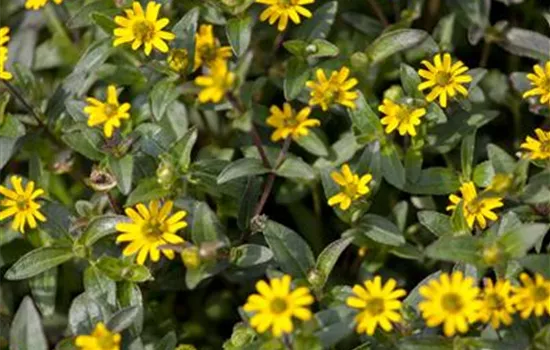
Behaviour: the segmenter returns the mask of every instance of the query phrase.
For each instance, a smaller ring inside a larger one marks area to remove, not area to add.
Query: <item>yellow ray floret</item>
[[[131,107],[129,103],[119,104],[116,88],[114,85],[109,85],[107,89],[107,98],[106,102],[102,102],[94,98],[87,98],[88,105],[84,109],[85,113],[89,114],[88,126],[92,127],[103,124],[104,135],[108,138],[112,137],[114,129],[121,127],[121,120],[130,118],[129,111]]]
[[[307,18],[312,17],[312,13],[302,5],[314,4],[315,0],[257,0],[255,2],[269,6],[260,14],[260,21],[268,21],[271,26],[278,21],[277,29],[280,31],[284,31],[288,24],[288,19],[292,20],[296,25],[301,23],[300,15]]]
[[[45,222],[46,218],[39,210],[41,205],[35,201],[39,197],[45,193],[42,189],[35,189],[35,182],[29,181],[24,189],[22,183],[22,178],[18,176],[12,176],[10,180],[13,190],[7,189],[9,188],[0,185],[0,193],[4,198],[0,202],[0,206],[4,207],[0,214],[0,221],[13,216],[14,218],[11,225],[12,229],[24,233],[27,223],[30,228],[37,228],[37,220]]]
[[[76,337],[75,341],[75,345],[81,350],[120,350],[121,335],[117,333],[112,332],[100,321],[95,327],[93,331],[90,335],[80,335]]]
[[[539,128],[536,128],[535,132],[537,139],[527,136],[527,137],[524,143],[522,143],[520,147],[526,151],[526,155],[529,159],[536,160],[541,160],[550,159],[550,131],[545,131]]]
[[[291,286],[291,277],[287,275],[282,276],[284,277],[271,279],[269,284],[262,280],[258,281],[256,285],[257,294],[253,294],[249,296],[246,303],[243,308],[246,312],[254,313],[250,320],[250,325],[260,333],[263,333],[270,329],[275,338],[292,332],[294,327],[292,318],[296,318],[303,321],[309,321],[312,317],[312,313],[309,306],[315,301],[307,287],[299,287],[294,290]]]
[[[11,73],[5,70],[5,66],[7,62],[8,58],[8,48],[6,47],[0,47],[0,80],[9,80],[13,77]]]
[[[439,103],[443,108],[447,107],[448,97],[454,98],[457,92],[466,97],[469,91],[462,85],[472,81],[472,77],[466,73],[468,69],[461,60],[453,64],[450,53],[445,53],[442,60],[441,54],[437,54],[434,58],[434,64],[426,60],[420,62],[429,70],[420,69],[418,72],[420,76],[427,80],[417,86],[420,91],[431,88],[431,92],[426,97],[427,102],[431,102],[439,97]]]
[[[426,114],[426,110],[423,108],[413,108],[406,105],[396,103],[388,99],[384,99],[383,104],[378,107],[378,110],[386,115],[381,120],[382,125],[386,125],[385,133],[389,134],[397,129],[400,135],[408,134],[411,136],[417,135],[416,128],[421,122],[421,118]]]
[[[117,238],[116,242],[132,242],[123,249],[123,255],[127,256],[131,256],[138,253],[136,260],[138,264],[143,265],[149,255],[153,262],[159,261],[161,251],[158,247],[169,244],[180,244],[184,243],[184,239],[176,234],[178,230],[185,228],[187,225],[183,218],[188,214],[184,211],[179,211],[170,216],[173,206],[173,201],[166,201],[161,207],[159,201],[155,200],[150,202],[148,207],[143,204],[137,204],[135,208],[126,208],[125,212],[132,222],[128,223],[121,223],[117,224],[116,229],[122,233]],[[173,259],[175,255],[173,250],[167,249],[162,249],[162,253],[169,259]]]
[[[319,105],[325,112],[332,104],[339,104],[354,110],[357,107],[355,101],[359,95],[357,91],[348,91],[355,87],[358,83],[357,79],[353,78],[349,78],[350,74],[350,69],[344,66],[338,71],[332,71],[330,77],[328,79],[322,69],[316,69],[316,80],[306,82],[306,86],[311,89],[309,105],[313,106]]]
[[[328,203],[331,207],[339,204],[341,210],[346,210],[351,206],[352,202],[356,201],[370,192],[368,184],[372,179],[372,174],[366,174],[360,177],[359,175],[352,172],[348,164],[344,164],[341,169],[341,172],[332,172],[331,176],[334,182],[340,186],[340,190],[341,192],[329,198]]]
[[[26,0],[25,4],[25,8],[28,9],[33,10],[37,10],[44,7],[48,2],[50,0]],[[64,1],[62,0],[52,0],[54,3],[59,5],[60,4]]]
[[[543,276],[537,273],[533,280],[527,273],[521,273],[520,278],[522,285],[514,289],[513,301],[520,315],[523,319],[527,319],[533,312],[538,318],[545,314],[550,315],[550,280],[545,279]]]
[[[523,98],[527,98],[533,96],[540,96],[540,103],[545,104],[550,102],[550,61],[548,61],[544,64],[544,68],[538,64],[533,67],[534,70],[534,74],[532,73],[527,74],[527,78],[530,80],[530,84],[534,87],[523,94]]]
[[[136,1],[132,5],[132,9],[125,10],[126,17],[120,16],[115,16],[115,22],[119,27],[114,30],[115,39],[112,45],[117,46],[127,43],[132,43],[132,49],[137,50],[143,45],[146,56],[151,54],[153,47],[163,53],[167,53],[169,49],[165,41],[173,40],[175,36],[173,33],[161,30],[169,24],[169,20],[166,18],[157,19],[162,5],[151,0],[147,4],[145,12],[140,3]]]
[[[200,25],[199,31],[196,35],[195,42],[194,70],[198,69],[203,64],[210,67],[220,61],[224,61],[232,56],[232,52],[230,46],[221,46],[219,42],[215,37],[213,33],[213,25]]]
[[[494,329],[498,329],[501,324],[509,325],[513,322],[512,315],[515,312],[514,303],[511,296],[512,288],[510,281],[506,280],[499,280],[495,283],[490,279],[484,279],[484,287],[481,299],[481,307],[479,311],[479,321],[486,323],[490,323]]]
[[[9,35],[10,29],[10,28],[6,26],[0,28],[0,46],[3,46],[8,43],[10,39]]]
[[[205,103],[209,102],[218,103],[224,99],[225,94],[231,90],[234,84],[236,75],[228,69],[227,62],[223,61],[218,61],[209,69],[206,75],[198,76],[195,80],[195,84],[201,88],[198,97],[200,103]]]
[[[297,113],[291,106],[289,103],[284,103],[282,111],[278,106],[272,106],[270,110],[271,114],[266,120],[267,124],[277,129],[271,134],[271,140],[275,142],[290,136],[295,140],[302,136],[308,135],[309,131],[308,128],[315,127],[320,125],[320,121],[316,119],[308,119],[309,115],[311,112],[311,108],[307,107],[304,108]]]

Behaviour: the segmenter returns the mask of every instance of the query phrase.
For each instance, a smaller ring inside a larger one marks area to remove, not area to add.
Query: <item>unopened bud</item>
[[[402,98],[404,94],[403,89],[400,87],[402,86],[394,85],[387,89],[384,93],[384,98],[386,98],[392,101],[397,101],[401,99]]]
[[[494,244],[492,245],[484,248],[482,254],[483,260],[486,265],[490,266],[494,266],[499,264],[502,259],[503,255],[502,249],[497,245],[499,244]]]
[[[111,174],[107,171],[99,168],[94,166],[90,175],[89,179],[84,180],[94,191],[101,192],[106,192],[114,188],[117,184],[116,178]]]
[[[168,66],[174,71],[180,73],[185,73],[189,65],[189,57],[187,49],[172,49],[169,54],[167,60]]]
[[[326,274],[321,271],[317,269],[313,269],[308,272],[307,279],[310,284],[314,287],[317,288],[321,288],[325,282],[326,280]]]
[[[248,344],[253,340],[255,336],[255,332],[249,327],[243,323],[239,323],[235,325],[230,341],[232,345],[238,348],[241,348]]]
[[[200,266],[201,260],[199,252],[199,249],[195,246],[194,246],[183,249],[181,256],[181,257],[184,264],[188,269],[195,269]]]
[[[512,184],[512,176],[502,173],[497,173],[493,178],[490,185],[487,187],[487,191],[490,191],[495,193],[496,194],[501,194],[507,192]]]
[[[218,255],[218,250],[223,247],[225,247],[223,243],[219,241],[211,241],[209,242],[205,242],[200,245],[199,254],[201,259],[208,260],[208,261],[215,260],[217,259]]]
[[[313,44],[310,44],[306,46],[305,51],[308,55],[317,53],[318,49],[317,45]]]
[[[365,257],[368,251],[368,247],[367,246],[363,246],[359,248],[358,252],[358,256],[363,258],[364,257]]]
[[[165,159],[162,159],[156,171],[157,181],[163,188],[167,189],[171,187],[174,182],[175,178],[175,174],[174,167],[171,162]]]
[[[250,222],[250,229],[252,233],[262,232],[264,231],[267,224],[268,217],[266,215],[262,214],[261,215],[257,215],[252,218]]]

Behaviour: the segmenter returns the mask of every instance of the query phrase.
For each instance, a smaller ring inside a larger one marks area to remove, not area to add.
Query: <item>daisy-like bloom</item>
[[[208,67],[210,67],[218,61],[224,61],[231,57],[232,55],[231,47],[227,46],[221,46],[219,42],[213,33],[213,25],[200,25],[199,31],[195,37],[195,47],[194,66],[194,70],[198,69],[203,63]]]
[[[257,0],[255,2],[269,6],[260,14],[260,20],[264,21],[268,20],[270,25],[272,25],[278,20],[278,24],[277,29],[280,31],[284,31],[287,26],[289,17],[296,25],[301,23],[300,15],[308,18],[312,17],[312,13],[302,5],[314,4],[315,0]]]
[[[534,73],[527,74],[527,78],[530,80],[530,84],[535,87],[523,93],[523,98],[527,98],[532,96],[536,96],[540,95],[540,103],[544,104],[550,102],[550,61],[547,61],[544,66],[544,68],[538,64],[533,67],[535,75]]]
[[[123,251],[123,255],[128,256],[133,255],[139,251],[136,261],[138,264],[143,265],[149,254],[153,262],[159,261],[160,257],[160,253],[159,246],[170,244],[180,244],[184,243],[184,239],[175,233],[188,225],[183,219],[188,214],[184,211],[179,211],[170,216],[173,206],[173,201],[167,201],[161,206],[159,200],[152,200],[147,208],[144,204],[137,204],[135,208],[126,208],[125,213],[131,219],[132,223],[118,223],[116,229],[122,233],[117,238],[117,243],[122,242],[131,242]],[[162,249],[162,253],[169,259],[173,259],[175,256],[174,251],[169,249]]]
[[[506,280],[499,280],[495,283],[490,279],[484,279],[484,287],[481,299],[481,307],[479,311],[479,320],[484,323],[490,323],[494,329],[498,329],[501,324],[508,325],[512,323],[512,315],[515,311],[514,304],[511,295],[512,287],[510,281]]]
[[[250,325],[260,333],[264,333],[271,328],[271,332],[276,338],[292,332],[294,327],[292,320],[293,316],[303,321],[309,321],[312,317],[312,313],[308,307],[315,301],[307,287],[299,287],[293,290],[291,287],[291,277],[287,275],[282,276],[284,277],[271,279],[269,284],[263,280],[257,281],[256,286],[257,294],[253,294],[249,296],[246,303],[243,307],[244,311],[254,313],[250,320]]]
[[[8,48],[6,47],[0,47],[0,80],[9,80],[13,77],[11,73],[5,70],[5,65],[8,59]]]
[[[10,39],[9,34],[10,28],[6,26],[0,28],[0,46],[5,46],[3,45],[10,41],[8,40]]]
[[[107,89],[107,101],[103,102],[91,97],[87,98],[88,105],[84,109],[85,113],[89,114],[88,126],[92,127],[103,124],[104,135],[108,138],[112,137],[113,129],[121,127],[121,119],[127,119],[131,116],[128,112],[131,106],[127,103],[119,104],[116,88],[114,85],[109,85]]]
[[[26,9],[37,10],[44,7],[48,2],[48,0],[27,0],[25,4],[25,7]],[[54,3],[59,5],[60,4],[64,1],[62,0],[52,0]]]
[[[501,197],[494,197],[478,196],[474,183],[470,181],[461,185],[460,190],[462,198],[453,194],[448,197],[451,203],[445,210],[452,211],[456,210],[458,204],[462,202],[463,213],[469,228],[472,229],[476,220],[481,229],[485,229],[487,225],[487,219],[493,221],[497,220],[498,216],[492,210],[503,206],[502,199]]]
[[[218,61],[208,70],[208,75],[198,76],[195,80],[195,84],[203,88],[199,93],[198,98],[200,103],[206,103],[210,101],[214,103],[218,103],[223,99],[225,94],[232,89],[236,77],[235,74],[228,69],[227,62],[223,61]]]
[[[189,65],[189,61],[188,52],[186,49],[172,49],[169,54],[167,58],[167,62],[170,68],[174,71],[180,73],[184,73],[187,69]]]
[[[360,177],[359,175],[352,172],[348,164],[344,164],[341,168],[341,173],[336,171],[331,173],[332,180],[340,186],[341,192],[329,198],[328,203],[331,206],[340,205],[340,209],[347,210],[351,205],[351,203],[357,200],[361,197],[367,194],[370,190],[368,184],[372,179],[372,174],[366,174]]]
[[[0,201],[0,206],[5,207],[0,213],[0,221],[12,216],[14,216],[11,227],[14,230],[24,233],[26,224],[32,228],[37,228],[37,221],[45,222],[46,218],[38,209],[42,206],[34,200],[45,193],[42,189],[35,189],[35,183],[29,180],[24,189],[22,183],[22,178],[18,176],[12,176],[10,179],[13,189],[12,190],[0,185],[0,192],[5,198]]]
[[[358,333],[365,333],[372,336],[379,325],[384,331],[388,332],[393,329],[392,322],[397,322],[401,321],[402,317],[399,311],[402,305],[400,298],[406,295],[405,289],[395,289],[397,284],[394,279],[389,279],[386,284],[382,285],[381,276],[375,276],[373,280],[364,281],[364,286],[356,284],[353,288],[354,296],[347,297],[346,304],[350,307],[361,310],[355,318],[357,325],[356,329]]]
[[[521,148],[528,151],[527,156],[530,159],[535,160],[539,160],[550,159],[550,131],[545,131],[539,128],[534,131],[538,139],[527,136],[525,142],[520,145]]]
[[[331,105],[337,103],[342,105],[351,109],[355,109],[356,107],[355,101],[359,95],[357,91],[348,91],[358,85],[358,80],[354,78],[349,78],[350,72],[349,68],[344,66],[338,71],[332,71],[329,80],[322,69],[316,69],[316,75],[317,81],[307,81],[306,86],[312,90],[310,94],[311,96],[309,103],[311,106],[320,105],[323,111],[327,111]]]
[[[120,348],[121,337],[120,334],[111,332],[102,322],[97,323],[93,332],[89,335],[80,335],[76,337],[75,344],[81,350],[119,350]]]
[[[169,20],[165,18],[158,19],[159,11],[162,5],[151,0],[147,4],[145,12],[140,3],[135,0],[132,5],[132,9],[125,9],[126,17],[120,16],[115,16],[115,23],[120,27],[113,30],[116,38],[113,43],[115,47],[125,43],[132,42],[132,50],[138,50],[143,44],[145,54],[150,56],[153,47],[163,53],[167,53],[169,49],[164,40],[169,41],[176,37],[173,33],[161,30],[169,24]]]
[[[546,280],[543,276],[537,273],[533,280],[527,273],[522,273],[519,277],[523,285],[514,289],[513,301],[515,304],[516,308],[520,313],[521,318],[526,319],[534,312],[535,316],[540,317],[546,312],[550,316],[550,280]]]
[[[420,118],[426,114],[426,110],[423,108],[416,108],[410,107],[404,104],[398,104],[388,99],[384,99],[383,104],[378,107],[378,110],[386,115],[381,120],[382,125],[386,125],[385,133],[389,134],[397,129],[400,135],[408,134],[414,137],[417,133],[415,127],[421,124]]]
[[[418,71],[419,75],[427,80],[419,85],[418,88],[420,91],[431,88],[431,92],[426,97],[427,101],[431,102],[439,97],[439,103],[443,108],[447,107],[447,102],[448,96],[452,98],[458,92],[464,96],[468,96],[468,90],[462,84],[468,83],[472,81],[472,77],[466,73],[468,69],[461,60],[453,64],[450,53],[445,53],[442,60],[441,54],[437,54],[434,58],[434,65],[425,59],[421,63],[429,69],[427,70],[421,69]]]
[[[436,327],[443,324],[443,330],[445,335],[449,337],[454,336],[457,332],[464,333],[468,332],[469,324],[476,322],[481,304],[480,300],[478,299],[479,289],[475,284],[474,278],[468,277],[464,277],[462,272],[458,271],[451,274],[443,273],[438,280],[434,279],[429,281],[427,284],[420,287],[419,292],[423,299],[419,304],[419,308],[428,327]]]
[[[308,135],[309,131],[308,128],[315,127],[320,125],[320,121],[316,119],[308,119],[308,117],[311,112],[311,108],[306,107],[297,113],[291,106],[289,103],[284,103],[282,110],[275,105],[270,108],[271,115],[266,120],[267,124],[277,129],[271,134],[271,140],[275,142],[282,139],[286,139],[289,135],[295,140],[301,136]]]

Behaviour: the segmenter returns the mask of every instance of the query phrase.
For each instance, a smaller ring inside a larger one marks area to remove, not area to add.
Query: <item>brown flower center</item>
[[[373,298],[368,301],[366,306],[365,308],[366,312],[370,314],[372,316],[377,316],[381,314],[385,311],[385,304],[384,299],[376,297],[378,298]]]
[[[436,73],[435,78],[436,83],[440,86],[446,86],[449,84],[452,77],[450,73],[449,72],[441,71]]]
[[[466,204],[465,202],[465,208],[468,213],[477,214],[475,213],[480,213],[482,209],[484,204],[482,200],[475,199]]]
[[[535,302],[540,303],[540,302],[544,302],[550,298],[550,292],[547,287],[541,286],[537,286],[533,288],[532,292],[532,296]]]
[[[158,221],[156,218],[151,218],[144,224],[143,228],[143,232],[145,236],[149,239],[155,240],[161,237],[165,231],[163,223]]]
[[[459,312],[464,308],[464,304],[462,299],[461,296],[455,293],[448,293],[443,296],[441,300],[442,308],[450,313],[455,314]]]
[[[30,201],[27,197],[23,196],[19,196],[16,200],[16,206],[19,211],[25,211],[29,209],[30,209]]]
[[[505,305],[504,300],[501,296],[496,293],[491,293],[486,296],[486,300],[488,308],[492,310],[498,310],[503,309]]]
[[[280,314],[284,312],[288,309],[288,305],[286,300],[282,298],[278,297],[275,297],[270,303],[270,309],[272,313],[276,314]]]
[[[148,42],[152,40],[155,34],[155,28],[154,23],[153,23],[148,20],[141,20],[135,22],[132,28],[133,33],[137,40],[139,40],[143,42]]]
[[[104,106],[104,112],[108,118],[112,118],[112,117],[116,116],[116,115],[118,111],[118,107],[116,104],[106,103]]]
[[[541,153],[550,153],[550,140],[546,141],[541,141],[540,150]]]

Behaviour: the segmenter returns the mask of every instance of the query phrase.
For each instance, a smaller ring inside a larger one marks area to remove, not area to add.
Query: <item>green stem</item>
[[[491,49],[491,42],[485,39],[482,51],[482,54],[479,65],[481,67],[486,67],[490,55]]]
[[[384,26],[385,27],[389,26],[389,22],[384,14],[382,9],[378,3],[377,0],[367,0],[368,3],[372,10]]]
[[[44,127],[45,125],[34,108],[19,92],[12,84],[5,80],[2,80],[3,83],[9,91],[15,98],[21,102],[21,103],[29,112],[34,118],[40,127]]]

